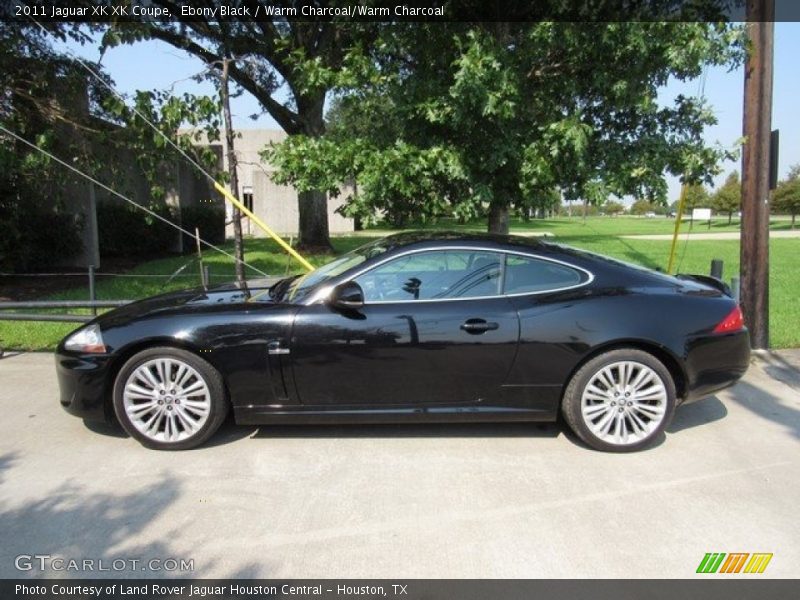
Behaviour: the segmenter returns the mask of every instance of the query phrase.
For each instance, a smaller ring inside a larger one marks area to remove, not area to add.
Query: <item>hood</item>
[[[98,316],[94,321],[105,327],[114,326],[127,321],[144,316],[181,311],[192,311],[193,309],[208,310],[214,307],[226,307],[236,304],[241,304],[247,301],[248,295],[233,282],[217,285],[205,290],[201,287],[169,292],[133,302]],[[264,292],[253,301],[262,306],[266,304],[275,304],[266,292],[271,285],[281,278],[275,277],[248,281],[249,297]]]

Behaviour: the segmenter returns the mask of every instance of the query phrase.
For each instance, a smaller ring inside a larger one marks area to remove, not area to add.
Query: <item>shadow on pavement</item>
[[[203,447],[215,447],[235,442],[248,437],[255,437],[258,431],[258,426],[252,425],[236,425],[231,412],[220,428],[207,442],[203,444]]]
[[[726,417],[728,412],[724,404],[717,397],[713,396],[694,402],[680,406],[676,409],[672,423],[665,429],[669,433],[675,433],[687,429],[700,426],[717,421]]]
[[[212,447],[221,445],[236,441],[253,435],[257,430],[258,426],[236,425],[231,414],[226,420],[220,428],[208,441],[203,444],[203,447]],[[94,421],[84,420],[84,426],[94,434],[117,438],[126,438],[130,437],[124,429],[117,423],[107,423]]]
[[[94,433],[111,437],[122,438],[126,438],[130,436],[116,423],[108,423],[86,420],[83,421],[85,427]]]
[[[413,438],[446,437],[459,438],[532,437],[555,438],[561,433],[559,425],[555,423],[542,423],[523,422],[517,423],[415,424],[364,424],[342,425],[291,425],[259,426],[257,432],[251,437],[256,438]]]
[[[731,391],[732,398],[741,405],[759,416],[784,426],[797,438],[800,438],[800,410],[786,405],[786,401],[761,388],[755,386],[746,381],[740,381]]]
[[[14,452],[8,452],[0,456],[0,484],[4,481],[3,472],[13,466],[16,461],[18,457],[18,453]]]
[[[800,370],[777,353],[772,352],[762,357],[765,363],[764,370],[769,376],[789,386],[800,392]]]
[[[154,577],[175,576],[181,573],[162,570],[141,570],[150,559],[193,558],[177,556],[170,548],[171,529],[176,531],[182,526],[180,517],[168,525],[155,542],[133,543],[151,523],[168,511],[181,494],[179,481],[169,475],[161,481],[129,493],[109,494],[67,481],[45,496],[31,500],[12,508],[0,505],[0,528],[3,538],[1,555],[4,559],[0,571],[3,577],[36,577],[52,575],[75,577]],[[67,567],[68,562],[42,570],[36,561],[30,570],[16,570],[15,556],[43,553],[55,558],[76,559],[81,566],[83,559],[93,559],[93,568],[87,570]],[[138,559],[142,561],[137,565],[120,570],[110,568],[114,560]],[[100,559],[109,570],[101,571],[98,567]]]

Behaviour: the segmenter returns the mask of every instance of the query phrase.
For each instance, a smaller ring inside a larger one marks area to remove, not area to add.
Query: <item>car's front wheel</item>
[[[195,447],[203,443],[219,428],[227,413],[228,406],[220,373],[206,361],[188,351],[169,347],[156,347],[139,352],[128,360],[119,371],[114,386],[113,399],[115,414],[125,430],[146,447],[165,450],[181,450]]]
[[[602,354],[589,361],[578,370],[568,384],[562,404],[562,412],[569,426],[582,440],[595,449],[614,452],[628,452],[638,450],[651,444],[663,431],[670,421],[675,407],[676,396],[675,385],[669,370],[653,355],[637,349],[617,349]]]

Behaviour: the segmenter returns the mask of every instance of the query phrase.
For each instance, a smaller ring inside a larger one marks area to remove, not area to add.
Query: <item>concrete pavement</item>
[[[118,572],[49,571],[55,576],[338,577],[692,577],[705,552],[770,552],[775,554],[762,578],[800,576],[800,375],[800,352],[787,352],[758,358],[738,387],[679,410],[664,442],[649,451],[627,455],[603,454],[586,449],[556,425],[517,424],[329,427],[238,427],[228,424],[202,449],[178,453],[150,452],[114,430],[89,428],[60,409],[51,354],[12,355],[0,361],[0,578],[36,576],[41,570],[17,571],[13,563],[19,555],[45,554],[68,559],[116,560],[193,559],[193,572],[141,571],[141,565]]]

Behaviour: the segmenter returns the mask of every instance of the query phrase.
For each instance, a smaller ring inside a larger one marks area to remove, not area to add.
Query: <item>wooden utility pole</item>
[[[228,170],[230,177],[230,186],[233,196],[239,199],[237,168],[238,164],[235,152],[234,141],[234,134],[230,106],[229,83],[229,65],[232,59],[227,54],[222,63],[222,69],[220,89],[226,138],[226,150],[228,161]],[[235,269],[236,281],[240,288],[245,289],[246,283],[244,269],[244,256],[242,226],[241,220],[242,218],[241,211],[234,205],[232,209],[233,218]]]
[[[746,324],[750,331],[752,348],[766,349],[769,345],[768,315],[769,311],[769,178],[773,67],[774,0],[747,0],[746,14],[750,53],[745,67],[743,133],[746,138],[742,158],[742,209],[740,263],[741,287],[741,302]]]

